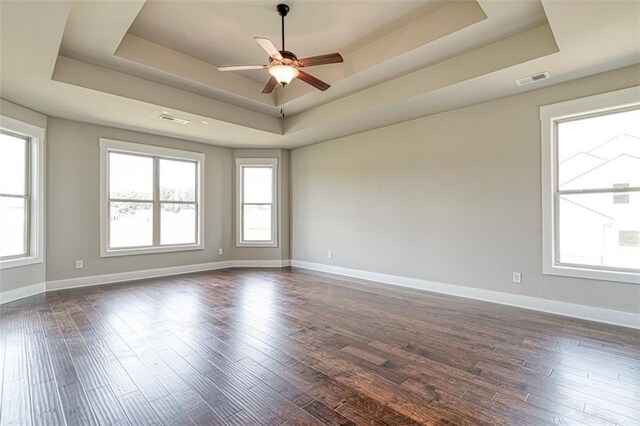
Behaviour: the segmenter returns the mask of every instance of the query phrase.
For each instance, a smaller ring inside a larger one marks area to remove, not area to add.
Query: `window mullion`
[[[13,198],[22,198],[24,199],[28,197],[27,195],[12,194],[0,193],[0,197]]]
[[[108,198],[108,201],[111,202],[132,203],[152,203],[155,201],[152,199],[134,199],[114,198]]]
[[[557,190],[557,194],[560,195],[588,194],[616,194],[634,192],[640,192],[640,187],[628,187],[624,188],[607,188],[587,189],[565,190]]]
[[[194,179],[195,183],[194,188],[195,192],[194,193],[195,223],[194,236],[194,241],[198,244],[202,243],[199,238],[200,232],[200,228],[202,225],[200,222],[200,215],[198,203],[200,199],[200,182],[198,178],[200,171],[200,164],[196,163],[194,169]]]
[[[160,198],[159,173],[159,157],[153,157],[153,216],[153,246],[160,246],[160,218],[161,216],[160,211],[161,207]]]
[[[197,202],[195,201],[179,201],[165,200],[161,200],[160,203],[163,204],[178,204],[193,205],[197,205]]]
[[[28,195],[25,199],[25,216],[24,239],[24,254],[27,255],[31,254],[31,243],[30,239],[32,230],[31,221],[31,214],[32,210],[31,205],[31,200]]]
[[[25,256],[31,254],[31,239],[32,217],[31,198],[30,196],[32,192],[31,188],[32,182],[32,171],[31,138],[25,141],[25,154],[26,160],[25,168],[26,172],[25,181],[25,197],[24,201],[25,205],[25,215],[24,238],[24,246],[23,248]]]
[[[241,207],[239,218],[240,216],[240,220],[239,227],[241,240],[243,243],[246,239],[245,238],[244,232],[245,212],[244,193],[244,188],[242,188],[241,191],[241,195],[242,199],[240,205],[240,209]]]

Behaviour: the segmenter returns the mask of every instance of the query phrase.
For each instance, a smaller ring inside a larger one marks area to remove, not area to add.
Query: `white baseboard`
[[[231,260],[231,267],[238,268],[268,267],[283,267],[290,266],[291,263],[290,260]]]
[[[50,281],[46,282],[46,287],[47,291],[66,289],[89,286],[130,281],[189,273],[206,271],[219,269],[253,267],[278,267],[289,266],[289,260],[232,260],[228,261],[222,261],[199,264],[160,268],[148,270],[136,271],[94,276],[83,277]]]
[[[640,329],[640,314],[632,313],[576,304],[488,290],[478,288],[455,285],[399,276],[353,269],[297,260],[291,260],[291,266],[317,271],[388,284],[434,292],[518,307],[577,318],[638,329]]]
[[[442,283],[418,279],[296,260],[231,260],[148,270],[66,279],[39,283],[8,291],[0,292],[0,304],[8,303],[23,298],[49,291],[121,282],[227,268],[266,267],[283,267],[290,266],[388,284],[497,303],[588,320],[640,329],[640,314],[537,298],[470,287]]]
[[[46,284],[43,282],[11,290],[0,292],[0,304],[8,303],[20,299],[36,295],[42,293],[46,291]]]

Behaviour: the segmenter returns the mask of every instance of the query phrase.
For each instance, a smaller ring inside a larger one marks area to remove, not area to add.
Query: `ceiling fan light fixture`
[[[299,72],[295,67],[288,65],[279,64],[269,67],[269,73],[276,79],[278,83],[283,84],[289,84],[292,80],[298,76]]]
[[[286,85],[290,83],[295,77],[319,90],[324,91],[330,88],[330,85],[298,68],[303,68],[344,62],[342,56],[338,53],[333,53],[303,58],[299,60],[293,52],[285,50],[285,18],[290,10],[288,5],[282,3],[277,5],[276,9],[281,17],[282,43],[281,50],[276,47],[271,40],[263,37],[254,37],[255,40],[269,56],[269,60],[268,64],[262,65],[246,65],[224,66],[218,67],[218,71],[237,71],[259,69],[268,69],[271,76],[262,90],[262,94],[271,94],[278,84]]]

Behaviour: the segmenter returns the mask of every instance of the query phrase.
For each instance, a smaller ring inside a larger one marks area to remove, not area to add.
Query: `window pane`
[[[179,244],[196,243],[196,214],[195,205],[191,204],[181,204],[167,203],[161,205],[161,244]]]
[[[243,241],[271,241],[271,205],[244,205],[243,210]]]
[[[0,133],[0,193],[15,195],[25,195],[26,185],[26,172],[27,140],[4,133]]]
[[[244,203],[272,203],[272,167],[251,167],[243,166],[243,185]]]
[[[629,194],[629,202],[624,204],[615,203],[610,193],[565,195],[560,197],[559,206],[559,231],[560,263],[640,269],[640,245],[637,237],[640,232],[640,193],[634,192]]]
[[[196,162],[179,161],[159,159],[160,175],[160,199],[167,201],[195,201],[196,183]]]
[[[128,202],[110,202],[110,248],[149,246],[153,244],[153,224],[152,203]]]
[[[25,236],[26,238],[25,204],[26,202],[24,198],[0,197],[0,234],[0,257],[22,255],[26,254]]]
[[[558,156],[559,166],[558,173],[560,190],[607,188],[612,188],[618,185],[640,186],[640,109],[566,122],[558,123]]]
[[[145,157],[118,153],[109,153],[109,186],[110,198],[122,199],[153,200],[153,159],[149,157]]]

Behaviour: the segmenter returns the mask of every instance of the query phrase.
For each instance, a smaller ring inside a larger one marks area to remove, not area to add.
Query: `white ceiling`
[[[636,1],[487,0],[449,1],[373,1],[333,2],[293,1],[287,23],[287,46],[303,56],[338,50],[344,55],[345,63],[313,68],[312,73],[333,85],[326,93],[317,91],[296,80],[286,89],[285,120],[279,117],[278,95],[262,95],[263,77],[217,72],[215,65],[225,63],[249,63],[265,59],[252,36],[268,36],[278,43],[279,21],[274,2],[256,1],[212,2],[133,0],[122,2],[95,0],[20,1],[4,0],[0,2],[0,95],[5,99],[52,116],[97,123],[226,146],[292,147],[305,145],[544,86],[640,62],[640,2]],[[552,79],[519,89],[512,80],[546,70]],[[159,121],[157,115],[164,111],[192,120],[186,126]]]

